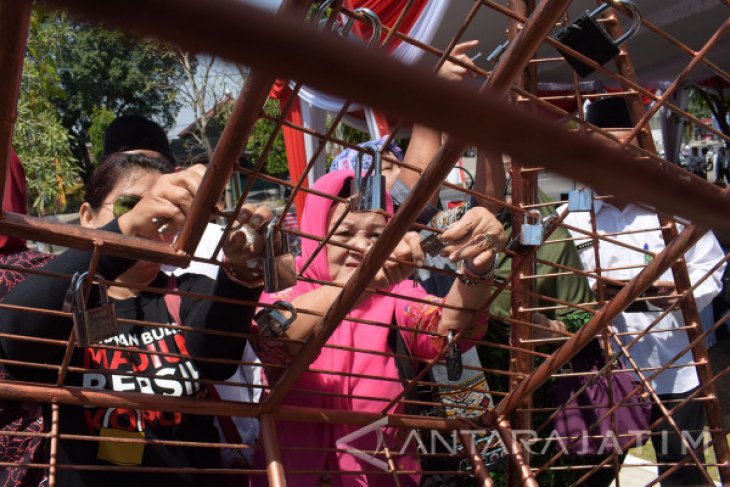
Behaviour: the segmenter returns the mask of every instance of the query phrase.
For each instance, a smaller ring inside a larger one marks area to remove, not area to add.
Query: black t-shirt
[[[205,386],[191,379],[226,380],[235,370],[235,365],[210,362],[203,358],[240,360],[246,340],[200,333],[202,329],[244,333],[249,329],[253,308],[183,297],[180,306],[180,318],[184,325],[195,330],[177,330],[161,293],[141,293],[136,298],[115,302],[120,334],[106,340],[99,346],[75,349],[65,385],[116,391],[128,391],[176,397],[197,397],[205,395]],[[58,449],[58,486],[93,485],[121,485],[138,487],[148,485],[216,485],[216,476],[195,476],[181,469],[189,467],[219,467],[219,452],[217,448],[147,445],[141,449],[127,444],[61,438]],[[116,408],[85,407],[60,405],[59,434],[207,442],[218,442],[218,433],[210,416]],[[71,319],[5,309],[0,311],[0,333],[67,339],[72,327]],[[60,310],[68,281],[33,275],[5,297],[4,303]],[[237,285],[222,275],[215,281],[204,276],[188,274],[177,278],[178,290],[257,301],[260,291]],[[0,342],[2,358],[39,363],[61,364],[64,347],[6,339]],[[88,268],[90,260],[89,252],[69,250],[45,266],[46,270],[68,274]],[[121,473],[66,469],[64,465],[83,466],[118,465],[123,463],[170,468],[168,473],[127,472]],[[17,379],[56,383],[57,371],[16,366],[7,368]],[[114,279],[134,263],[125,259],[105,256],[100,259],[99,273],[107,279]],[[164,288],[168,277],[161,273],[150,286]],[[138,321],[157,323],[171,326],[146,326]],[[119,231],[114,221],[109,229]],[[162,353],[153,355],[142,351]]]

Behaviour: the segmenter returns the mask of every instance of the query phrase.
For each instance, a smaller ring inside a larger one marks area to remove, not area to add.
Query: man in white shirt
[[[632,249],[604,241],[598,241],[601,275],[619,281],[632,280],[653,257],[650,253],[657,254],[665,248],[657,215],[636,205],[611,199],[594,201],[596,230],[600,234],[616,234],[609,237],[637,249]],[[673,359],[690,344],[685,330],[677,328],[685,325],[679,309],[675,309],[659,322],[652,331],[636,343],[630,350],[631,356],[647,377]],[[672,300],[669,296],[675,291],[672,273],[669,269],[659,277],[647,294],[666,298],[649,301],[638,301],[612,321],[613,332],[629,334],[619,336],[625,346],[655,321]],[[699,384],[691,352],[686,352],[673,365],[650,382],[667,409],[671,409],[677,404],[669,401],[686,398]],[[725,255],[712,232],[706,234],[684,254],[690,279],[694,286]],[[612,98],[593,102],[587,109],[586,120],[605,129],[632,127],[624,99]],[[671,426],[664,422],[655,429],[652,439],[657,455],[657,463],[675,463],[683,459],[687,452]],[[691,432],[694,439],[705,424],[704,406],[698,401],[690,401],[672,415],[680,430]],[[721,289],[723,268],[719,268],[693,292],[698,311],[708,306]],[[662,486],[675,485],[705,485],[706,479],[691,460],[686,467],[679,469],[662,481]],[[587,271],[594,272],[596,268],[593,240],[584,234],[571,230],[583,265]],[[591,231],[590,212],[569,213],[565,221],[567,225]],[[652,423],[662,416],[655,404],[652,411]],[[607,298],[618,291],[607,287]],[[604,118],[602,111],[610,111],[612,115]],[[616,116],[616,110],[625,112],[624,116]],[[660,466],[660,473],[670,468]]]

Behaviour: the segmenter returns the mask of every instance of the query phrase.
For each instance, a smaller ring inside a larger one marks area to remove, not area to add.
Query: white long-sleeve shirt
[[[607,237],[654,253],[660,253],[665,247],[657,214],[631,204],[621,210],[603,201],[595,201],[596,227],[599,234],[609,234],[617,232],[638,232]],[[657,368],[667,363],[689,345],[686,330],[675,330],[685,324],[679,310],[669,313],[653,330],[667,330],[661,333],[650,333],[634,345],[629,352],[640,368]],[[619,269],[614,268],[633,266],[644,266],[652,259],[649,255],[601,240],[598,244],[600,264],[603,276],[619,280],[629,280],[634,278],[643,268]],[[723,258],[724,254],[714,235],[710,231],[684,254],[690,279],[693,285],[706,275],[717,262]],[[662,394],[687,392],[700,384],[693,366],[667,369],[651,382],[656,392]],[[632,341],[638,333],[645,330],[663,311],[647,302],[648,312],[622,312],[612,323],[615,332],[634,334],[620,336],[625,345]],[[710,304],[712,300],[721,290],[722,265],[693,292],[699,310]],[[596,270],[595,256],[591,238],[571,230],[572,236],[580,239],[575,241],[584,269],[592,272]],[[569,213],[565,220],[565,224],[591,231],[590,212]],[[684,353],[673,365],[682,366],[693,362],[692,353]],[[671,270],[667,270],[657,280],[673,281]],[[645,371],[643,375],[650,377],[655,371]],[[590,279],[592,286],[595,281]]]

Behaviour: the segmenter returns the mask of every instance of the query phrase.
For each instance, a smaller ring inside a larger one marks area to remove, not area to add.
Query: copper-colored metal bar
[[[49,476],[48,481],[50,487],[55,487],[56,483],[58,449],[59,433],[59,422],[60,416],[59,403],[53,402],[51,406],[51,425],[49,455]]]
[[[683,295],[679,302],[679,306],[685,323],[687,327],[686,332],[690,342],[694,344],[692,351],[694,361],[700,364],[696,368],[697,375],[701,385],[710,384],[713,374],[711,363],[704,339],[697,339],[701,334],[701,325],[700,314],[691,291],[693,288],[684,259],[680,259],[672,267],[676,290]],[[713,432],[711,433],[715,448],[716,457],[721,465],[717,468],[724,483],[730,483],[730,449],[727,442],[724,416],[715,385],[706,386],[707,393],[715,399],[704,403],[708,424]],[[677,232],[676,226],[672,225],[670,229],[663,231],[664,241],[671,241],[676,238]]]
[[[255,69],[247,76],[246,83],[237,100],[233,111],[224,129],[204,177],[196,194],[186,222],[174,247],[188,254],[193,254],[206,228],[210,214],[218,201],[243,150],[261,109],[275,80],[270,74]]]
[[[670,415],[680,408],[683,403],[692,400],[704,390],[702,385],[695,390],[680,404],[672,408],[669,412]],[[594,466],[592,470],[579,479],[574,485],[578,485],[594,473],[593,472],[605,465],[610,461],[610,457],[608,457],[595,466]],[[730,368],[729,366],[715,376],[708,385],[712,385],[717,381],[730,373]],[[628,441],[624,447],[626,449],[633,447],[637,441],[637,437],[629,437]],[[660,418],[648,426],[647,430],[655,429],[664,419]]]
[[[514,51],[510,49],[503,55],[489,80],[489,87],[500,94],[506,94],[511,86],[515,85],[530,92],[530,81],[536,81],[525,69],[528,65],[525,61],[533,57],[543,39],[552,29],[570,3],[569,1],[544,2],[528,17],[531,5],[526,0],[510,0],[509,4],[513,11],[528,18],[524,28],[511,18],[509,24],[508,33],[511,43],[510,47],[526,37],[530,40],[516,47]],[[509,370],[517,375],[510,376],[510,390],[514,389],[521,379],[533,369],[532,355],[524,352],[530,351],[530,345],[522,345],[522,340],[530,338],[532,332],[531,328],[517,324],[511,324],[511,343],[519,344],[519,348],[510,352]],[[537,191],[537,173],[525,174],[521,171],[522,163],[516,158],[512,158],[513,171],[512,190],[513,205],[521,206],[535,202]],[[521,291],[535,291],[535,281],[522,281],[519,277],[519,272],[512,272],[510,302],[512,314],[518,321],[531,322],[532,314],[521,310],[535,298]],[[512,257],[512,265],[516,269],[524,270],[531,274],[535,273],[534,252],[524,249]],[[520,462],[511,462],[508,474],[509,485],[516,486],[524,481],[522,469],[526,465],[529,471],[529,456],[523,456]],[[531,429],[531,412],[514,412],[511,423],[519,430]],[[523,214],[512,212],[513,239],[521,233]],[[532,406],[532,397],[527,397],[523,405],[528,408]],[[515,460],[518,455],[514,454],[510,457]]]
[[[510,453],[510,462],[515,472],[519,475],[518,481],[525,487],[540,487],[534,476],[530,468],[528,455],[524,451],[520,439],[516,438],[513,432],[509,422],[505,416],[499,416],[495,425],[505,446]]]
[[[275,125],[253,169],[250,174],[254,176],[251,178],[247,177],[246,187],[241,191],[240,196],[236,205],[231,214],[227,216],[227,223],[222,235],[228,235],[236,221],[236,217],[240,212],[255,182],[254,178],[261,177],[261,171],[274,144],[284,122],[284,118],[291,110],[297,97],[301,85],[298,83],[292,91],[292,95],[285,105],[280,108],[280,117],[273,119]],[[217,256],[221,250],[225,239],[222,236],[212,255]],[[289,211],[286,207],[281,214],[285,214]],[[240,167],[236,167],[235,170],[240,173]]]
[[[663,105],[675,92],[681,85],[692,70],[706,57],[709,52],[730,27],[730,19],[727,19],[704,45],[700,51],[696,53],[691,61],[679,74],[672,82],[670,86],[663,92],[659,100],[647,111],[643,115],[635,125],[634,129],[629,133],[626,140],[621,144],[625,146],[631,143],[635,136],[648,124],[650,119],[654,116]]]
[[[62,360],[60,369],[58,371],[58,375],[56,385],[59,386],[64,384],[69,366],[71,362],[76,344],[76,329],[74,325],[70,332],[64,356]],[[91,286],[96,274],[100,258],[101,250],[103,246],[103,242],[95,242],[95,245],[93,249],[87,277],[85,279],[86,283],[85,286]],[[83,300],[87,301],[90,290],[84,291],[82,286],[82,292],[86,292]]]
[[[5,0],[0,3],[0,43],[3,47],[0,51],[0,64],[3,70],[3,75],[0,79],[0,202],[4,195],[6,175],[11,148],[14,128],[17,116],[17,106],[19,95],[22,72],[29,30],[32,2],[28,0]]]
[[[127,408],[132,409],[149,409],[163,411],[176,411],[188,414],[252,417],[260,416],[259,404],[191,398],[155,397],[141,393],[119,392],[92,390],[66,386],[62,387],[12,382],[0,382],[0,397],[23,401],[33,401],[43,403],[57,402],[66,405]],[[329,410],[283,405],[276,410],[274,415],[278,421],[302,421],[337,424],[366,425],[382,418],[382,414],[334,410]],[[417,429],[457,430],[472,427],[471,423],[456,419],[449,419],[433,417],[417,417],[402,415],[389,415],[389,426]]]
[[[679,427],[674,419],[669,413],[666,407],[656,393],[648,380],[640,369],[631,355],[626,349],[619,339],[614,336],[612,336],[615,345],[621,350],[647,392],[650,394],[655,405],[659,410],[665,421],[672,427],[679,437],[684,447],[688,448],[688,452],[698,469],[702,471],[706,479],[711,485],[713,481],[700,459]],[[723,430],[720,430],[722,440],[726,442]],[[704,403],[707,408],[709,401]],[[679,404],[685,405],[686,401]],[[601,421],[597,421],[596,426]]]
[[[497,415],[506,414],[515,409],[527,396],[531,394],[580,350],[588,344],[598,332],[602,330],[605,326],[653,283],[655,279],[670,267],[672,263],[701,238],[705,230],[692,225],[687,228],[650,263],[602,309],[567,342],[523,381],[506,397],[497,406],[495,411]],[[487,424],[491,423],[495,418],[486,417]]]
[[[473,89],[426,76],[421,68],[403,65],[379,52],[352,44],[284,17],[274,17],[242,3],[212,0],[202,5],[198,2],[163,0],[126,2],[124,9],[91,0],[52,0],[53,5],[71,8],[94,19],[108,22],[137,32],[141,30],[190,50],[213,52],[235,62],[249,64],[309,83],[336,95],[354,99],[389,112],[474,141],[482,147],[507,153],[528,164],[541,165],[628,200],[638,200],[721,231],[730,233],[730,221],[723,217],[730,209],[730,204],[711,183],[690,178],[680,168],[660,167],[590,140],[571,136],[566,130],[538,120],[492,97],[476,97]],[[325,71],[311,69],[312,65],[322,64],[339,58],[338,77],[333,77]],[[196,18],[199,35],[193,37],[176,28],[185,19]],[[420,102],[425,99],[441,101],[443,109],[438,111]],[[674,196],[691,192],[696,197],[680,201]],[[391,90],[372,90],[372,85],[389,85]],[[526,145],[521,133],[531,133],[531,143]],[[143,8],[150,13],[142,18],[136,14]],[[630,170],[634,177],[625,178],[618,176]],[[595,162],[588,167],[584,161],[589,159]]]
[[[659,100],[658,96],[634,81],[631,81],[599,64],[592,59],[549,36],[544,39],[547,44],[562,50],[569,55],[590,66],[600,73],[613,79],[646,97],[655,101]],[[664,106],[679,115],[687,119],[724,140],[730,142],[729,136],[714,128],[705,124],[695,116],[671,103],[666,102]],[[519,87],[513,86],[512,90],[519,94],[539,103],[543,108],[547,108],[556,113],[563,113],[575,120],[575,117],[561,109],[542,100]],[[526,20],[524,16],[495,3],[490,0],[481,0],[483,4],[503,13],[510,18],[522,22]],[[727,79],[727,74],[720,69],[722,78]],[[608,22],[608,28],[615,26],[616,22]]]
[[[282,462],[275,419],[269,414],[265,414],[260,417],[261,432],[263,444],[265,452],[267,465],[267,473],[269,484],[275,487],[286,487],[287,483],[285,474]]]
[[[652,373],[648,380],[652,380],[669,368],[682,356],[688,352],[698,341],[706,339],[704,338],[725,323],[722,319],[717,322],[709,329],[702,333],[699,337],[689,344],[671,360],[660,368]],[[694,398],[702,391],[706,388],[713,387],[716,380],[723,376],[730,371],[730,366],[726,370],[712,378],[708,383],[702,384],[689,396],[683,400],[673,401],[680,403],[669,412],[670,414],[684,403]],[[538,469],[538,475],[561,457],[565,452],[561,450],[552,458]],[[624,396],[624,401],[628,400],[635,395],[643,392],[643,388],[637,385],[634,389]],[[617,409],[619,405],[614,405],[598,420],[601,420]],[[606,365],[602,370],[609,366],[618,359],[619,355],[614,355],[608,360]],[[664,419],[660,418],[646,429],[651,430]],[[640,337],[639,337],[624,348],[628,349],[636,343]],[[577,391],[568,402],[576,398],[581,391]],[[625,447],[629,448],[634,441]],[[712,400],[713,398],[707,398]]]
[[[677,292],[683,294],[683,298],[678,302],[685,324],[690,326],[686,330],[690,343],[694,344],[692,348],[694,362],[705,364],[695,368],[701,385],[709,384],[713,374],[705,341],[696,339],[701,333],[701,324],[699,311],[691,291],[693,289],[685,260],[679,258],[671,267]],[[635,95],[627,98],[632,120],[639,120],[635,127],[622,144],[626,145],[638,134],[639,145],[647,151],[656,153],[656,148],[650,131],[643,129],[643,127],[686,77],[708,53],[730,27],[730,18],[723,23],[675,79],[653,108],[645,113],[641,96]],[[725,466],[719,468],[720,475],[724,483],[730,483],[730,448],[725,438],[724,416],[714,386],[710,385],[707,392],[716,401],[708,401],[704,403],[708,424],[713,431],[712,436],[716,446],[717,459]],[[677,228],[673,221],[660,215],[659,220],[665,245],[669,245],[678,235]],[[625,78],[636,81],[635,71],[629,56],[620,56],[616,62],[618,70]],[[608,27],[612,35],[620,34],[621,27],[617,24]],[[667,411],[656,396],[656,402],[663,414]],[[690,448],[690,454],[697,465],[702,464]],[[666,417],[667,421],[673,428],[677,429],[671,417]],[[687,440],[679,434],[683,442]],[[626,358],[633,364],[631,357]],[[707,475],[706,470],[700,469]]]
[[[173,249],[169,245],[162,242],[127,236],[121,234],[72,225],[49,222],[45,220],[24,215],[6,212],[0,218],[0,232],[5,235],[31,240],[53,243],[62,246],[88,250],[92,250],[96,241],[103,241],[106,254],[133,259],[138,259],[184,267],[190,263],[190,257]]]
[[[469,461],[472,466],[473,473],[477,480],[479,485],[483,487],[491,487],[495,484],[490,476],[488,471],[484,464],[483,460],[476,447],[473,437],[464,432],[460,431],[458,434],[462,445],[463,445]]]

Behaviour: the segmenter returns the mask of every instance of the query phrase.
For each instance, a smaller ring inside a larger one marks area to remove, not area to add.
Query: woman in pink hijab
[[[504,240],[502,225],[485,209],[486,217],[493,220],[486,234],[472,235],[472,224],[454,225],[440,236],[444,242],[455,242],[441,251],[456,261],[464,259],[464,279],[457,279],[446,299],[430,296],[410,279],[413,266],[388,261],[368,287],[389,293],[377,294],[363,290],[362,298],[338,326],[311,366],[301,377],[282,403],[311,408],[388,414],[402,412],[402,404],[386,409],[388,402],[403,391],[394,357],[381,355],[389,350],[388,341],[389,327],[366,323],[396,324],[411,356],[432,359],[445,345],[448,331],[465,329],[463,338],[480,339],[486,330],[486,318],[475,313],[440,307],[440,303],[477,310],[486,302],[496,249]],[[314,282],[346,283],[363,258],[363,253],[377,240],[386,225],[386,217],[376,212],[354,213],[350,212],[335,231],[332,240],[352,248],[329,244],[316,255],[310,265],[302,272],[303,265],[314,253],[320,242],[304,238],[297,271],[312,281],[300,279],[296,286],[276,294],[263,294],[261,302],[287,301],[299,309],[326,312],[340,291],[339,287],[321,285]],[[336,486],[395,485],[392,475],[386,474],[375,465],[345,451],[335,451],[337,440],[358,429],[357,425],[310,423],[288,421],[277,424],[283,460],[289,485],[314,486],[321,485],[326,478],[318,474],[298,474],[293,471],[348,471],[343,475],[330,473],[327,484]],[[264,364],[287,365],[297,353],[299,344],[290,340],[307,340],[320,317],[300,311],[296,320],[281,334],[268,328],[259,330],[258,353]],[[336,223],[345,210],[345,205],[311,193],[307,198],[302,221],[302,232],[324,238],[332,223]],[[353,171],[344,170],[333,172],[319,179],[312,189],[334,196],[347,197]],[[416,232],[409,232],[391,256],[421,265],[425,257]],[[395,455],[399,471],[411,472],[399,476],[400,485],[418,486],[420,468],[415,455]],[[403,431],[383,428],[384,445],[394,452],[400,452],[405,435]],[[347,442],[348,446],[364,451],[378,449],[376,433],[371,433]],[[264,367],[268,384],[276,384],[283,367]],[[252,476],[254,485],[266,485],[266,476]],[[263,452],[258,451],[257,468],[265,468]],[[392,201],[387,197],[388,211],[392,213]],[[280,336],[289,340],[274,340]]]

